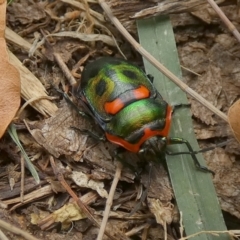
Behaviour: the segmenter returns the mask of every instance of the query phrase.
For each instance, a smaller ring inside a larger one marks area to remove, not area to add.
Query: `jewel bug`
[[[76,95],[86,110],[87,115],[91,115],[97,122],[104,132],[107,140],[131,152],[140,153],[149,151],[160,152],[169,144],[185,144],[187,147],[197,168],[203,171],[212,173],[212,171],[200,164],[189,142],[183,138],[169,137],[172,113],[174,108],[167,103],[153,85],[150,77],[139,67],[125,60],[108,57],[102,57],[88,64],[84,69],[82,73],[81,81],[77,90]]]

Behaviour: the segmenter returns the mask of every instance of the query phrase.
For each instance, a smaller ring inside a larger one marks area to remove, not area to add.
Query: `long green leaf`
[[[211,174],[198,171],[196,168],[190,155],[178,155],[176,156],[166,156],[166,159],[171,180],[179,210],[182,212],[183,222],[187,236],[202,231],[207,231],[211,230],[220,231],[226,230],[226,228],[213,184]],[[138,21],[138,31],[141,45],[172,72],[176,75],[181,78],[181,71],[176,46],[173,32],[170,20],[166,17],[160,17]],[[163,97],[172,105],[180,103],[187,103],[187,99],[185,93],[181,91],[178,87],[146,61],[144,61],[146,72],[154,76],[154,84]],[[193,130],[190,110],[186,108],[184,109],[179,109],[174,112],[170,136],[175,137],[181,137],[187,139],[191,144],[194,150],[199,149]],[[219,236],[215,236],[208,234],[202,234],[190,239],[196,240],[217,239],[223,240],[230,239],[229,235],[223,234]],[[183,145],[170,146],[171,152],[188,151]],[[202,155],[198,153],[197,157],[202,165],[205,165]]]

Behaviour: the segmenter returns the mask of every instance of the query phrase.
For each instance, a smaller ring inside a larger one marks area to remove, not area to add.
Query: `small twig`
[[[90,50],[90,52],[89,52],[78,61],[73,67],[71,71],[72,76],[76,78],[80,78],[81,76],[82,75],[77,73],[77,72],[83,64],[90,56],[96,52],[96,50]]]
[[[92,223],[96,226],[100,228],[100,224],[99,223],[93,216],[91,212],[87,206],[80,200],[65,180],[63,174],[59,171],[58,170],[56,165],[52,156],[50,158],[50,162],[55,175],[56,175],[58,179],[62,185],[76,202],[80,208],[81,208]],[[115,237],[107,231],[105,231],[105,233],[110,239],[117,240],[129,240],[127,237],[122,234],[123,233],[118,232],[118,238]]]
[[[167,224],[165,220],[163,225],[164,231],[164,240],[167,240]]]
[[[186,67],[185,67],[182,65],[180,65],[183,70],[184,68],[184,70],[189,72],[197,76],[201,76],[201,74],[199,74]]]
[[[100,225],[97,221],[92,215],[92,214],[88,208],[77,196],[73,191],[65,180],[62,173],[58,170],[56,165],[52,156],[50,158],[50,162],[55,175],[56,175],[58,179],[63,186],[75,201],[76,201],[79,206],[89,218],[94,224],[95,225],[99,227]]]
[[[232,23],[226,16],[223,12],[215,2],[214,0],[207,0],[208,2],[216,12],[228,28],[230,32],[234,35],[239,42],[240,42],[240,34],[236,28]]]
[[[24,200],[24,187],[25,171],[25,162],[23,157],[21,155],[21,183],[20,196],[20,200],[22,204]]]
[[[144,227],[141,238],[143,240],[147,240],[148,238],[148,234],[150,226],[151,225],[148,225]]]
[[[3,240],[9,240],[5,234],[0,230],[0,239]]]
[[[139,226],[134,228],[126,233],[127,236],[131,236],[137,234],[139,232],[143,229],[147,227],[149,227],[149,223],[145,223]]]
[[[40,240],[36,238],[27,232],[14,226],[13,225],[6,222],[0,219],[0,228],[2,228],[6,230],[22,237],[23,237],[28,240]]]
[[[4,200],[3,203],[9,205],[15,204],[9,210],[10,212],[25,204],[35,201],[40,198],[46,197],[50,195],[52,195],[53,192],[51,186],[49,185],[47,185],[43,187],[35,190],[29,193],[24,195],[24,201],[22,204],[20,197],[12,198],[14,199]],[[36,189],[38,186],[40,185],[36,185]]]
[[[33,102],[44,99],[52,100],[56,99],[56,97],[44,96],[36,96],[38,97],[34,97],[26,101],[18,111],[15,118],[19,118],[19,117],[22,112],[27,106]]]
[[[114,178],[112,184],[109,194],[106,204],[104,213],[103,218],[100,229],[98,235],[97,240],[102,240],[105,230],[107,222],[109,215],[110,210],[112,205],[114,195],[117,184],[120,178],[122,169],[122,165],[121,162],[118,161],[117,164],[117,166]]]
[[[70,71],[60,55],[61,54],[55,53],[53,53],[53,55],[59,66],[68,80],[71,86],[72,86],[76,85],[76,81],[74,77],[72,75]]]
[[[180,225],[179,229],[181,238],[183,238],[184,234],[184,230],[183,221],[183,215],[181,211],[180,212],[180,219],[179,223],[180,221]]]
[[[108,17],[111,21],[116,27],[119,31],[139,53],[161,72],[171,80],[180,88],[191,96],[204,106],[217,115],[225,121],[228,122],[228,118],[227,115],[222,112],[209,102],[196,92],[187,85],[176,76],[160,63],[148,52],[135,40],[123,26],[117,18],[113,15],[111,10],[109,6],[106,4],[104,0],[98,0],[99,3],[105,12]]]

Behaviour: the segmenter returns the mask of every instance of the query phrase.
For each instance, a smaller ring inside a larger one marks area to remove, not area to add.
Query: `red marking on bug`
[[[154,136],[156,136],[167,137],[169,133],[171,122],[172,111],[172,107],[168,105],[167,109],[166,118],[166,123],[163,129],[157,130],[152,130],[149,128],[145,128],[144,130],[144,134],[142,138],[140,138],[138,142],[134,144],[130,143],[119,137],[106,133],[105,133],[107,138],[110,142],[114,143],[123,147],[129,151],[136,153],[139,152],[140,149],[142,144],[148,139]]]
[[[126,92],[126,94],[122,94],[119,98],[117,98],[111,102],[107,102],[104,104],[104,108],[107,113],[114,115],[126,106],[129,102],[133,102],[133,100],[138,100],[146,98],[148,98],[150,94],[149,90],[144,86],[140,86],[140,87],[131,91]]]
[[[121,98],[118,98],[113,101],[111,102],[106,102],[104,105],[105,111],[110,114],[114,115],[118,112],[123,108],[124,108],[125,105]]]

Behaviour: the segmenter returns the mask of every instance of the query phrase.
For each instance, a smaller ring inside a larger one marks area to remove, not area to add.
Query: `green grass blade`
[[[37,172],[34,166],[26,153],[19,140],[15,126],[11,123],[8,129],[8,132],[11,137],[16,144],[19,148],[26,162],[30,172],[37,183],[40,183],[40,180]]]
[[[166,156],[167,164],[178,207],[183,217],[183,223],[187,236],[202,231],[224,231],[226,228],[213,184],[211,174],[198,171],[195,166],[190,155],[178,155],[176,156]],[[141,45],[165,66],[177,76],[181,78],[181,71],[176,46],[171,24],[170,20],[166,17],[159,17],[150,19],[138,21],[138,32]],[[163,97],[172,105],[180,103],[187,103],[187,99],[185,93],[148,62],[144,61],[146,72],[154,76],[154,84]],[[174,114],[173,119],[170,136],[175,137],[181,137],[187,139],[195,150],[199,149],[193,130],[190,109],[178,109]],[[231,238],[228,235],[222,234],[215,236],[208,234],[202,234],[191,238],[195,240],[215,239],[226,240]],[[170,150],[175,152],[182,151],[188,151],[185,147],[181,145],[170,146]],[[197,157],[202,165],[205,165],[202,155],[198,153]]]

